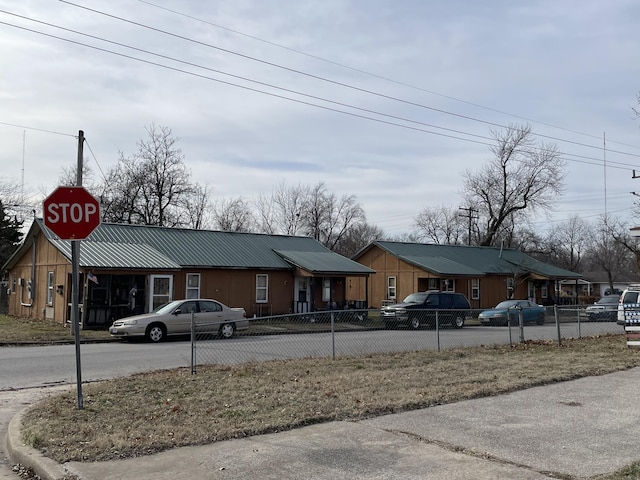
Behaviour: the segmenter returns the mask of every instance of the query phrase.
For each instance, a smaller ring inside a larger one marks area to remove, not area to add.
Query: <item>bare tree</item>
[[[320,182],[311,188],[307,196],[306,206],[302,220],[307,235],[315,239],[332,250],[336,250],[338,245],[346,235],[349,229],[366,222],[364,211],[354,195],[344,195],[340,197],[328,191],[324,183]]]
[[[147,130],[148,138],[138,141],[138,151],[131,156],[126,156],[120,151],[118,163],[107,175],[101,194],[103,218],[105,221],[164,226],[187,226],[200,228],[204,220],[204,213],[207,209],[209,192],[207,188],[191,182],[191,175],[185,164],[182,152],[177,146],[178,139],[173,136],[169,128],[152,124]]]
[[[351,227],[337,244],[333,251],[347,257],[352,257],[361,250],[375,240],[381,240],[385,239],[385,233],[381,228],[364,222]]]
[[[414,220],[414,227],[418,238],[422,241],[437,244],[459,245],[469,241],[468,237],[471,231],[464,219],[460,214],[460,210],[442,205],[438,207],[425,207]]]
[[[589,240],[593,234],[593,228],[583,219],[576,215],[555,226],[549,231],[546,241],[550,252],[553,252],[553,257],[549,259],[550,263],[568,270],[576,272],[580,271],[582,266],[584,256],[589,244]]]
[[[255,204],[257,211],[257,222],[258,230],[264,233],[274,234],[299,235],[303,233],[302,220],[302,215],[306,208],[309,189],[301,185],[290,187],[283,182],[269,196],[261,194]]]
[[[210,198],[211,194],[211,188],[207,185],[193,184],[193,193],[184,198],[184,205],[186,214],[188,218],[188,225],[195,229],[206,229],[210,224],[208,213],[211,208]]]
[[[535,143],[530,126],[517,126],[513,125],[502,131],[491,131],[497,145],[490,147],[493,157],[478,173],[466,171],[463,176],[463,195],[466,204],[477,206],[479,216],[483,224],[478,244],[487,246],[495,244],[500,235],[501,230],[515,214],[525,215],[538,209],[551,209],[554,198],[562,192],[565,174],[563,170],[564,164],[555,146]]]
[[[350,243],[346,240],[351,229],[367,223],[364,211],[353,195],[346,195],[339,197],[327,189],[325,183],[321,182],[311,187],[302,185],[288,187],[282,182],[270,197],[261,195],[256,203],[257,209],[257,223],[259,231],[272,234],[305,235],[317,240],[329,248],[336,251],[342,249],[349,251],[351,247],[341,246],[341,242]]]
[[[592,264],[607,273],[607,278],[610,289],[614,288],[614,283],[621,274],[637,271],[637,249],[628,232],[628,228],[625,224],[609,217],[601,216],[590,237],[591,242],[589,251]]]
[[[253,231],[254,222],[253,217],[249,203],[240,197],[229,199],[223,199],[217,202],[213,208],[213,218],[214,226],[219,229],[224,231],[245,232],[249,232]]]

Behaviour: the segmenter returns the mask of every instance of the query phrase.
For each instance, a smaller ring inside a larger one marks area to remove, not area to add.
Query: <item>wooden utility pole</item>
[[[471,245],[471,237],[472,225],[472,221],[477,219],[478,217],[473,214],[478,212],[478,210],[472,207],[466,207],[468,208],[460,207],[459,206],[459,210],[465,211],[468,213],[464,214],[460,214],[460,216],[467,218],[468,218],[468,245]]]

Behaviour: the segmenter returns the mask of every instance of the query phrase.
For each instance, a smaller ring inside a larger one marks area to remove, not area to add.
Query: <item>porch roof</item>
[[[367,275],[375,273],[373,270],[359,263],[342,256],[333,254],[333,252],[310,252],[288,251],[279,250],[275,252],[282,257],[285,261],[311,273],[316,274],[332,274],[355,275]]]

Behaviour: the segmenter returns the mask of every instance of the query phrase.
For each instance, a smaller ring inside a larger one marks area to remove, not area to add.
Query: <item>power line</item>
[[[426,109],[440,113],[505,129],[512,129],[512,126],[504,125],[452,112],[411,101],[402,99],[370,90],[358,87],[312,74],[247,55],[177,34],[118,16],[77,4],[71,2],[67,0],[59,0],[60,2],[120,21],[199,45],[214,49],[273,67],[350,89],[413,106]],[[556,141],[561,141],[580,146],[601,150],[601,146],[596,146],[536,133],[531,132],[536,136]],[[637,157],[640,155],[614,150],[608,150],[610,152]]]
[[[68,136],[70,137],[77,138],[77,135],[60,132],[39,128],[15,124],[12,123],[0,122],[0,125],[2,125],[24,129],[35,131],[37,131],[64,136]]]
[[[388,77],[363,70],[293,48],[236,30],[186,14],[182,12],[161,6],[145,0],[137,0],[141,3],[187,18],[227,31],[270,45],[314,59],[359,73],[406,87],[479,108],[509,116],[537,124],[600,140],[599,136],[578,131],[555,125],[497,109],[452,96],[427,89],[393,79]],[[640,146],[628,144],[623,142],[610,141],[610,142],[633,148],[640,148]]]
[[[298,103],[380,123],[426,133],[487,146],[493,146],[494,138],[439,126],[384,113],[316,96],[239,76],[153,52],[52,24],[2,10],[0,13],[4,13],[30,21],[127,48],[143,53],[221,74],[287,92],[368,113],[406,122],[468,136],[491,142],[492,143],[460,137],[375,118],[317,104],[245,86],[163,64],[128,55],[74,40],[16,25],[0,21],[0,23],[9,26],[70,43],[86,47],[132,60],[208,80]],[[584,159],[580,160],[566,158],[567,161],[600,167],[602,160],[598,158],[590,157],[559,151],[558,154],[565,157],[572,157]],[[627,169],[635,165],[619,162],[609,161],[610,168]],[[545,147],[532,147],[536,150],[547,151]],[[631,156],[640,157],[640,155],[626,153]],[[620,165],[618,167],[610,164]]]
[[[84,137],[84,141],[88,148],[96,164],[105,183],[107,182],[107,179],[93,151],[90,146],[86,137]]]

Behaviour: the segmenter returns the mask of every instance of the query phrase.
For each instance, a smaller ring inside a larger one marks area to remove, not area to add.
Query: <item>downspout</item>
[[[32,242],[32,252],[31,275],[30,279],[31,285],[31,289],[29,292],[29,297],[30,303],[24,303],[23,299],[24,289],[24,285],[22,285],[21,296],[21,306],[25,307],[29,307],[29,308],[33,306],[33,300],[35,289],[35,271],[36,249],[36,235],[34,235]]]

